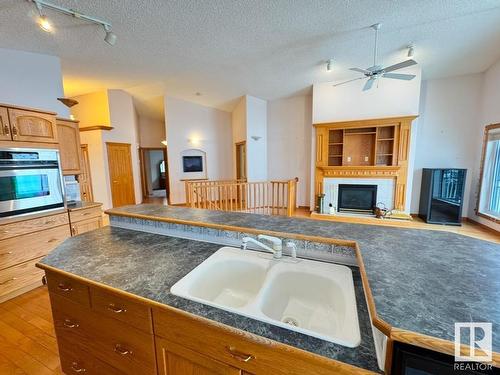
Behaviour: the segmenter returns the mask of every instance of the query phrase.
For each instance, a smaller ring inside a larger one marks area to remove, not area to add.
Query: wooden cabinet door
[[[90,164],[88,146],[89,145],[85,144],[81,146],[81,172],[78,178],[80,185],[81,197],[82,201],[93,202],[92,180],[91,182]]]
[[[10,140],[12,139],[10,126],[8,118],[8,112],[6,108],[2,107],[0,107],[0,140]]]
[[[236,368],[205,356],[182,346],[161,338],[155,337],[156,343],[159,375],[240,375],[241,371]]]
[[[101,228],[103,225],[102,221],[102,217],[97,217],[99,218],[94,218],[77,222],[72,224],[71,231],[72,236],[75,236],[90,231]]]
[[[58,143],[57,130],[55,116],[48,114],[25,110],[8,108],[10,124],[11,125],[12,139],[15,141],[39,142],[46,143]]]
[[[59,142],[60,158],[62,170],[64,175],[75,175],[81,173],[81,158],[80,139],[78,122],[58,119],[57,122],[57,130]]]
[[[111,143],[107,142],[107,149],[110,181],[113,207],[117,207],[125,205],[131,205],[135,204],[135,197],[133,176],[131,154],[131,145],[123,143]]]

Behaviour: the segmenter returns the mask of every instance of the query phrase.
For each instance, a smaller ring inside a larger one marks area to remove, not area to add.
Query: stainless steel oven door
[[[0,170],[0,217],[10,216],[60,207],[64,207],[64,196],[62,188],[61,178],[57,167],[53,168],[36,168],[16,169]]]

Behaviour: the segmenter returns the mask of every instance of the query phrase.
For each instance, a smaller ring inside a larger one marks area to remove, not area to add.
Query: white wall
[[[60,117],[69,117],[69,109],[56,99],[64,96],[62,81],[61,65],[58,57],[15,50],[3,49],[0,48],[0,83],[1,87],[0,94],[0,103],[10,104],[36,108],[57,112]]]
[[[418,75],[412,81],[405,81],[390,79],[380,79],[377,87],[377,82],[372,89],[367,91],[362,91],[365,80],[354,81],[343,85],[334,87],[334,82],[328,82],[313,85],[313,123],[320,123],[377,118],[418,115],[421,80],[421,71],[419,65],[397,72],[401,72]]]
[[[477,136],[475,142],[477,152],[474,164],[474,169],[470,171],[469,177],[472,181],[472,187],[470,196],[469,215],[472,219],[499,231],[500,231],[500,225],[475,215],[476,204],[478,197],[479,173],[480,168],[482,147],[484,126],[495,123],[500,123],[500,59],[483,74],[480,112],[478,122],[479,128],[477,131]]]
[[[247,142],[246,146],[247,158],[247,179],[249,182],[256,181],[267,181],[267,122],[267,101],[246,95],[246,122]],[[254,140],[254,137],[259,138]]]
[[[312,114],[312,96],[298,96],[268,102],[268,110],[267,117],[268,121],[267,134],[268,179],[273,180],[289,179],[295,177],[299,178],[297,197],[298,206],[309,206],[310,196],[311,138]]]
[[[142,147],[161,148],[165,147],[160,142],[166,139],[165,128],[165,120],[161,121],[157,119],[153,119],[141,116],[139,116],[139,132],[140,146]]]
[[[169,173],[171,190],[170,199],[172,204],[185,203],[185,197],[184,182],[180,181],[182,173],[182,166],[181,151],[188,149],[200,149],[206,152],[207,164],[207,176],[209,180],[226,179],[232,179],[233,173],[231,114],[226,112],[170,97],[165,97],[165,103],[166,131],[168,146]]]
[[[481,123],[478,116],[480,107],[482,75],[477,74],[433,80],[423,82],[420,104],[420,116],[417,128],[416,151],[411,208],[411,213],[418,213],[422,168],[466,168],[468,172],[464,197],[464,208],[463,215],[466,216],[471,192],[472,180],[471,176],[477,168],[476,161],[480,145]]]

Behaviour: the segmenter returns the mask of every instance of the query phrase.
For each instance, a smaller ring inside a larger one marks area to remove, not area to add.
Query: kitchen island
[[[110,210],[112,228],[104,228],[66,241],[40,263],[40,268],[81,278],[92,285],[103,286],[204,319],[239,333],[243,332],[253,340],[278,343],[293,353],[306,353],[306,357],[313,362],[319,358],[319,363],[333,370],[336,363],[346,363],[341,372],[349,373],[351,365],[367,370],[378,371],[370,323],[390,338],[388,345],[395,340],[433,349],[449,354],[452,348],[453,323],[464,318],[473,308],[479,321],[492,321],[495,330],[498,322],[498,260],[498,245],[449,233],[368,226],[276,217],[148,205],[139,205]],[[216,244],[155,234],[162,225],[178,225],[188,232],[194,229],[216,230],[230,238],[230,233],[249,234],[265,233],[311,243],[324,243],[333,246],[326,251],[337,251],[344,255],[351,249],[360,268],[352,267],[362,339],[361,345],[356,348],[348,348],[174,296],[169,291],[171,286],[220,247]],[[471,278],[481,285],[481,298],[474,298],[473,294],[461,289],[469,282]],[[462,274],[466,264],[475,266],[480,277]],[[452,294],[459,289],[464,303],[457,304]],[[142,232],[125,229],[129,224],[143,228]],[[498,352],[498,336],[494,331],[494,350]],[[467,251],[478,255],[468,260]]]

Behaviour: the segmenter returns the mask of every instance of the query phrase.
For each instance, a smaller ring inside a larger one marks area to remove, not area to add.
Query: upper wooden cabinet
[[[0,140],[11,140],[11,133],[10,126],[8,118],[8,113],[7,108],[1,107],[0,108]]]
[[[79,130],[79,126],[77,121],[63,119],[57,118],[57,131],[59,142],[60,158],[62,170],[64,175],[71,175],[80,174],[82,170],[81,150]]]
[[[49,143],[56,143],[58,142],[55,116],[52,114],[14,108],[8,108],[10,127],[12,138],[12,140],[17,141]]]

